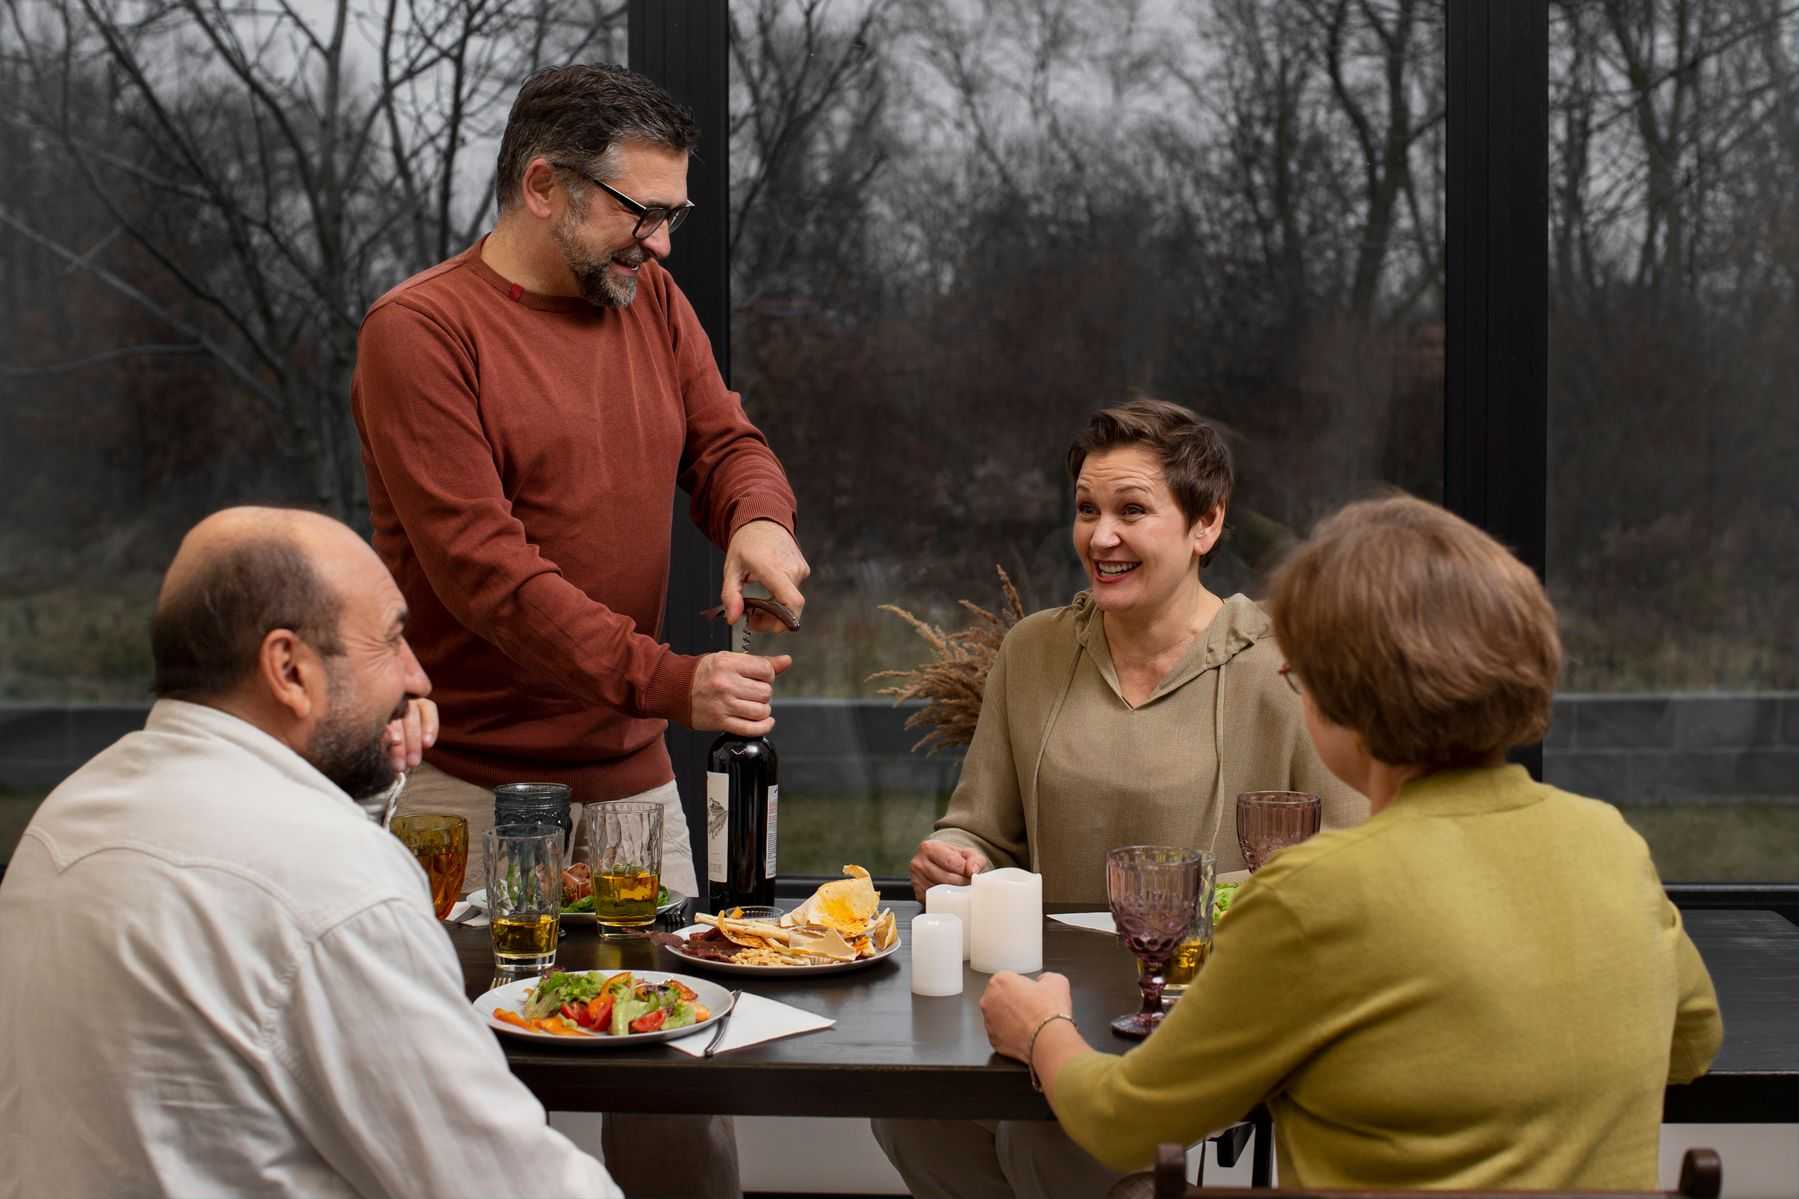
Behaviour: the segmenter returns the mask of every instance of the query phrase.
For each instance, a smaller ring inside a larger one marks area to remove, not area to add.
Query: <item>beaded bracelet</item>
[[[1029,1038],[1026,1061],[1030,1081],[1035,1091],[1040,1093],[1044,1090],[1034,1064],[1034,1049],[1038,1037],[1046,1026],[1053,1021],[1062,1020],[1075,1024],[1071,1016],[1058,1013],[1046,1017],[1036,1026]]]

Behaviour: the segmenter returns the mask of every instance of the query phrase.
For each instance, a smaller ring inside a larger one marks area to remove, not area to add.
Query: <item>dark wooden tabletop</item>
[[[501,1037],[514,1071],[550,1110],[623,1110],[722,1114],[1043,1119],[1052,1115],[1020,1064],[991,1054],[977,1005],[988,976],[968,970],[961,996],[925,999],[910,994],[909,935],[893,958],[856,972],[791,980],[709,973],[679,962],[645,941],[603,941],[591,926],[571,926],[560,944],[562,969],[665,969],[700,974],[837,1020],[830,1030],[766,1043],[703,1061],[661,1045],[632,1050],[527,1044]],[[1666,1118],[1681,1122],[1799,1122],[1799,929],[1773,912],[1695,910],[1685,917],[1716,983],[1725,1020],[1725,1043],[1712,1072],[1692,1085],[1668,1088]],[[1106,1027],[1111,1017],[1137,1007],[1134,963],[1114,938],[1046,920],[1044,968],[1067,974],[1073,983],[1076,1022],[1091,1044],[1116,1053],[1129,1047]],[[471,1000],[494,982],[486,928],[451,928]],[[903,934],[919,905],[894,903]]]

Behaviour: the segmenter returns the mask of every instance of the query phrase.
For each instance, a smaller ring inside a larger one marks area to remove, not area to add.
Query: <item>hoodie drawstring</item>
[[[1224,755],[1222,743],[1222,736],[1224,705],[1224,693],[1223,682],[1226,664],[1221,662],[1217,667],[1214,702],[1214,748],[1215,758],[1214,815],[1208,849],[1216,855],[1216,840],[1220,831],[1224,806],[1223,769]]]

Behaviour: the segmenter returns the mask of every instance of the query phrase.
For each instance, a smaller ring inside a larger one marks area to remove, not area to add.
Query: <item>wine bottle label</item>
[[[777,878],[777,814],[779,791],[779,785],[772,785],[768,788],[766,807],[766,842],[765,877],[772,879]]]
[[[727,836],[729,824],[728,800],[730,787],[728,773],[708,771],[706,776],[707,798],[707,865],[709,882],[723,884],[727,882]]]

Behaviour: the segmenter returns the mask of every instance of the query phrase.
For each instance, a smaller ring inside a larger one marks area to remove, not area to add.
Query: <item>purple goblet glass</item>
[[[1164,1016],[1160,1003],[1168,961],[1191,925],[1203,882],[1202,853],[1180,846],[1128,846],[1108,851],[1106,870],[1109,903],[1120,940],[1143,964],[1139,982],[1143,998],[1142,1010],[1115,1018],[1110,1024],[1115,1033],[1130,1038],[1148,1037]]]
[[[1317,794],[1283,791],[1258,791],[1241,794],[1236,798],[1236,829],[1239,846],[1248,870],[1255,873],[1277,850],[1306,839],[1319,831],[1321,820],[1321,804]]]

